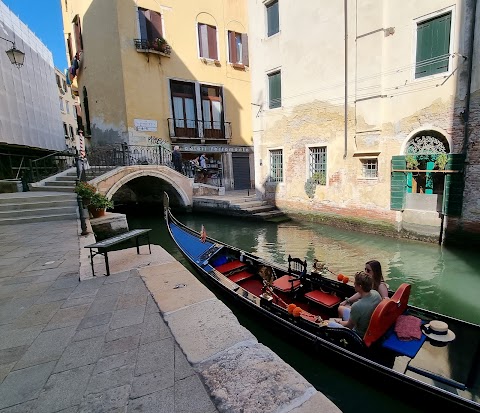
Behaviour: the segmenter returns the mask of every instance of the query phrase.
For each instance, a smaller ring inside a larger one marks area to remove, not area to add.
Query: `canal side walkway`
[[[137,256],[135,248],[109,253],[111,276],[88,277],[91,273],[87,250],[82,247],[93,240],[93,235],[80,238],[77,220],[1,226],[0,251],[0,412],[154,412],[158,413],[273,412],[311,413],[316,412],[340,412],[337,407],[269,349],[259,343],[251,333],[240,325],[232,312],[178,262],[159,246],[152,245],[152,254],[143,246]],[[95,270],[103,274],[102,257],[96,257]]]

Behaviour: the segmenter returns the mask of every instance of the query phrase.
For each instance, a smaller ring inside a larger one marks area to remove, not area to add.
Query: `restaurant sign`
[[[253,152],[253,147],[247,146],[218,145],[205,145],[183,144],[179,143],[180,150],[184,152],[204,153],[221,153],[236,152],[236,153],[240,152],[249,153]]]

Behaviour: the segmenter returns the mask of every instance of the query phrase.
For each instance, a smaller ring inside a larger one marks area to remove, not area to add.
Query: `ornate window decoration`
[[[420,136],[416,136],[410,140],[405,154],[420,155],[427,155],[443,153],[447,154],[448,151],[444,142],[440,139],[433,136],[424,135]]]

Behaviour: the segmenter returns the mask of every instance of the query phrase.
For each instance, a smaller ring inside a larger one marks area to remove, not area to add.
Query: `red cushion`
[[[340,303],[341,299],[335,295],[329,294],[319,290],[315,290],[306,294],[305,293],[305,298],[309,299],[323,306],[330,308]]]
[[[253,276],[254,274],[250,272],[246,271],[243,271],[236,273],[228,277],[230,280],[236,283],[247,279]]]
[[[243,267],[245,264],[241,262],[238,260],[233,260],[235,261],[228,262],[217,267],[215,267],[219,272],[223,273],[237,269]]]
[[[293,289],[295,289],[299,287],[301,283],[296,277],[293,277],[289,275],[284,275],[273,282],[273,287],[283,292],[287,292],[292,290],[292,283],[288,280],[292,279],[296,281],[293,281]]]

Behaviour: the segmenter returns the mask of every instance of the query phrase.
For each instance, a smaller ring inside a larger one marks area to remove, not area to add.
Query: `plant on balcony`
[[[417,169],[419,164],[419,160],[417,159],[415,155],[406,155],[405,159],[406,163],[407,169]]]
[[[166,54],[170,55],[171,51],[171,47],[163,37],[158,37],[160,38],[156,38],[152,43],[151,46],[153,49]]]
[[[437,157],[435,161],[435,163],[439,170],[444,170],[448,161],[448,158],[446,154],[444,153],[440,153]]]

